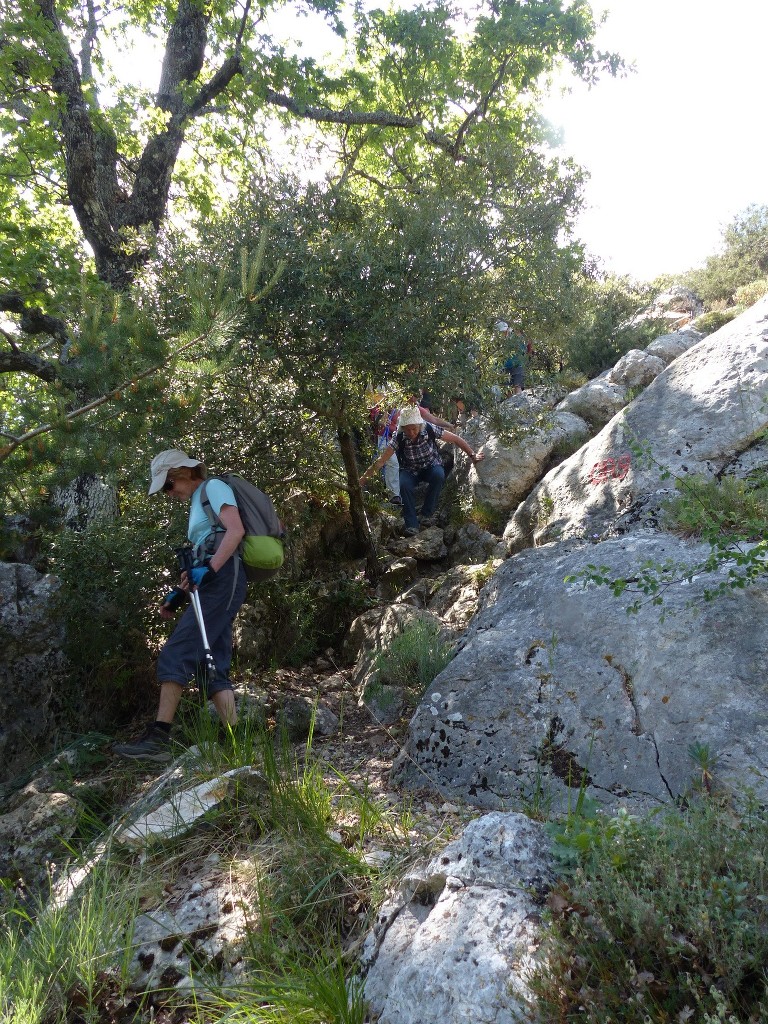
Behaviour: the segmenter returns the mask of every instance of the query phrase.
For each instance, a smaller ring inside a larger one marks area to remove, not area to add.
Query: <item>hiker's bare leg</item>
[[[172,682],[162,682],[160,685],[160,697],[157,715],[157,721],[170,724],[173,720],[183,692],[183,687],[176,683]]]
[[[237,719],[234,692],[229,689],[215,692],[211,698],[222,722],[233,727],[235,726]]]

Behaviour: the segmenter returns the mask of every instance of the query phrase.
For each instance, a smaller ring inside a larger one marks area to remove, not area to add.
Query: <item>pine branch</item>
[[[10,443],[0,449],[0,464],[8,459],[17,449],[31,440],[55,429],[64,422],[69,423],[119,397],[122,392],[144,379],[161,370],[182,353],[198,343],[207,339],[214,329],[214,324],[209,330],[176,348],[159,363],[128,379],[107,393],[66,414],[62,420],[43,424],[18,436],[14,436],[3,432],[2,436],[9,438]]]

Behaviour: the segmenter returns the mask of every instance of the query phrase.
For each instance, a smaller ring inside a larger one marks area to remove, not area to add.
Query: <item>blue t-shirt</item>
[[[193,493],[189,511],[188,538],[195,547],[201,546],[212,531],[210,522],[202,505],[202,484]],[[206,494],[213,512],[219,516],[222,505],[231,505],[237,507],[237,503],[233,490],[229,485],[218,479],[211,479],[206,481]]]

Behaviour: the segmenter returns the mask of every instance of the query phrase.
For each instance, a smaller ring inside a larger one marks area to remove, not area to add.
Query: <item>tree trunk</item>
[[[97,519],[113,519],[119,514],[116,489],[92,474],[84,474],[74,480],[69,484],[56,490],[52,496],[52,503],[60,511],[64,525],[69,529],[79,532],[85,529]]]
[[[337,426],[337,434],[347,478],[350,503],[350,513],[355,536],[366,553],[366,576],[373,584],[379,580],[380,572],[377,551],[371,534],[364,505],[364,500],[358,472],[354,440],[351,432],[346,426]]]

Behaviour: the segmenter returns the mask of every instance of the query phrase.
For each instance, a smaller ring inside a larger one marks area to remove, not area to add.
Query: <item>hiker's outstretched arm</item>
[[[482,451],[476,453],[463,438],[447,430],[444,430],[440,439],[456,445],[467,454],[473,463],[483,460],[485,456]]]
[[[383,453],[360,476],[360,483],[364,483],[375,470],[379,469],[395,454],[395,450],[392,448],[387,446],[383,451]]]

